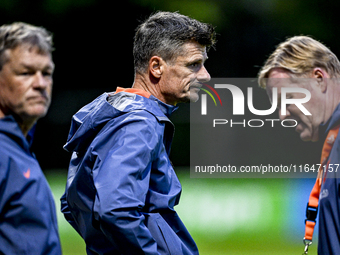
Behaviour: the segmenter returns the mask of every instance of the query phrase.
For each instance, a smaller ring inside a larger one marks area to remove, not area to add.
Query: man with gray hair
[[[57,255],[61,252],[54,200],[50,188],[36,159],[31,149],[34,128],[37,120],[46,114],[51,101],[52,77],[54,66],[52,59],[52,35],[43,28],[37,27],[24,23],[14,23],[10,25],[0,26],[0,145],[0,254],[24,254]]]
[[[70,163],[66,191],[62,199],[62,211],[69,222],[85,240],[88,254],[144,254],[185,255],[198,254],[197,246],[174,209],[179,202],[181,191],[181,186],[169,158],[170,149],[174,131],[174,127],[168,118],[177,108],[177,104],[182,102],[197,101],[199,89],[203,82],[210,81],[210,76],[204,66],[207,56],[207,48],[215,44],[215,35],[213,27],[178,13],[158,12],[150,17],[138,27],[135,37],[133,52],[135,68],[135,80],[131,89],[118,87],[115,92],[105,93],[74,115],[65,149],[73,153]]]
[[[338,136],[340,125],[340,63],[337,57],[323,44],[307,36],[295,36],[280,44],[268,59],[259,74],[259,85],[266,89],[268,95],[271,99],[274,87],[280,96],[282,88],[302,88],[308,90],[311,96],[309,101],[303,104],[311,115],[304,114],[294,103],[286,106],[286,114],[282,113],[280,103],[278,107],[281,120],[286,119],[292,119],[296,125],[296,130],[303,141],[316,141],[321,140],[325,141],[320,162],[317,179],[309,199],[307,210],[306,228],[304,241],[306,254],[311,243],[316,219],[317,212],[319,211],[319,236],[318,254],[340,254],[340,167],[340,136]],[[304,97],[303,93],[293,92],[295,93],[287,93],[286,97],[292,99],[300,99]]]

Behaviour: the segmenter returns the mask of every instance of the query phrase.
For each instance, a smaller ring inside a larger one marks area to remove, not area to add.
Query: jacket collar
[[[13,141],[14,141],[27,151],[30,152],[30,148],[32,144],[35,128],[35,124],[34,126],[29,132],[26,138],[24,135],[18,124],[15,119],[12,115],[8,115],[3,118],[0,119],[0,133],[3,133],[11,137]]]
[[[177,106],[169,105],[161,101],[155,97],[151,95],[150,98],[150,99],[155,101],[157,102],[159,107],[164,114],[165,115],[169,118],[175,110],[176,111],[179,107]]]
[[[117,87],[117,88],[114,94],[116,94],[122,92],[129,93],[144,97],[145,98],[155,101],[158,105],[160,109],[165,116],[169,118],[173,112],[177,110],[178,108],[178,106],[169,105],[163,102],[157,98],[150,94],[150,93],[140,89],[128,88]]]

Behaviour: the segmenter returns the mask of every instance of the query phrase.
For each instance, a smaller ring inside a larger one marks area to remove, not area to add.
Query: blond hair
[[[294,76],[302,76],[307,74],[317,67],[322,68],[332,77],[340,77],[340,63],[335,54],[330,51],[325,45],[307,36],[294,36],[279,44],[275,51],[271,54],[258,74],[258,82],[260,87],[265,88],[266,86],[266,81],[270,72],[274,68],[283,68],[289,71]]]

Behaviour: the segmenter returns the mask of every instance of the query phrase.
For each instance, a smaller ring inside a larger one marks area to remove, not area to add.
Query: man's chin
[[[32,107],[25,110],[26,111],[18,112],[17,115],[25,122],[34,122],[43,117],[46,116],[48,109],[48,107],[44,105],[37,105],[34,107]]]
[[[309,137],[305,137],[300,135],[300,139],[305,142],[311,141],[311,138]]]
[[[304,134],[303,131],[300,135],[301,140],[305,142],[311,141],[312,142],[317,142],[319,139],[318,135]]]
[[[199,96],[198,93],[192,92],[193,91],[190,92],[189,101],[193,103],[198,101],[199,100]]]

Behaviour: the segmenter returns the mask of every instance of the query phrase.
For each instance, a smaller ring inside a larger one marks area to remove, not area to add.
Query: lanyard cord
[[[338,134],[340,128],[340,124],[334,128],[330,130],[323,145],[320,163],[320,167],[318,170],[318,174],[313,188],[310,194],[309,201],[307,205],[306,211],[305,230],[305,235],[303,240],[305,245],[305,249],[303,254],[308,254],[308,247],[312,244],[312,240],[314,229],[316,222],[316,218],[318,210],[319,196],[321,188],[322,181],[326,181],[323,178],[324,173],[323,172],[325,164],[327,170],[329,162],[327,162],[335,140]]]

